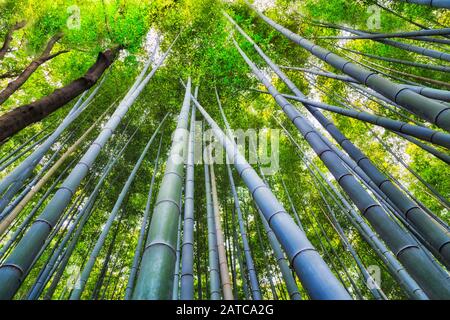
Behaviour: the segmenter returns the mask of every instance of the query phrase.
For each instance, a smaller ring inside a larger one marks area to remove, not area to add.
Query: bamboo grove
[[[75,5],[70,1],[3,1],[0,5],[0,144],[0,299],[51,300],[236,300],[330,300],[450,299],[450,76],[450,14],[448,1],[388,1],[365,0],[247,1],[188,0],[178,1],[86,1]]]

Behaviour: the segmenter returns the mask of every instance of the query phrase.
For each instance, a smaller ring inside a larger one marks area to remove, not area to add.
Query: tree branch
[[[0,50],[0,60],[2,60],[8,51],[12,40],[12,36],[14,32],[26,26],[26,21],[24,20],[17,23],[10,28],[7,33],[2,47]]]
[[[53,93],[29,104],[24,105],[14,109],[5,114],[0,117],[0,142],[9,137],[31,124],[41,120],[58,109],[66,104],[86,90],[92,87],[113,62],[116,58],[121,48],[122,47],[115,47],[100,53],[96,61],[86,73],[81,77],[73,81],[69,84],[59,89],[56,89]]]
[[[48,42],[43,52],[40,57],[32,61],[15,80],[11,81],[7,86],[0,94],[0,104],[4,103],[9,97],[21,87],[38,68],[41,65],[47,61],[63,53],[68,52],[67,50],[62,50],[54,54],[50,54],[55,44],[60,40],[63,35],[62,33],[58,33],[51,38]]]

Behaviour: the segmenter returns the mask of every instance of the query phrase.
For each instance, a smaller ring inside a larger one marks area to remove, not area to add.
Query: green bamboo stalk
[[[348,61],[326,49],[319,46],[305,39],[273,21],[264,15],[246,1],[249,6],[265,21],[272,27],[281,33],[289,39],[296,43],[317,57],[369,87],[421,117],[434,124],[446,130],[450,131],[450,107],[418,94],[386,79],[373,72],[356,65]],[[382,40],[386,42],[391,40]]]
[[[178,120],[177,128],[174,133],[173,140],[163,179],[160,186],[147,238],[147,242],[142,257],[141,266],[136,281],[136,286],[132,298],[140,300],[144,299],[149,300],[167,300],[172,298],[173,282],[176,254],[176,243],[178,218],[181,213],[179,203],[183,183],[184,167],[188,138],[188,123],[189,117],[191,82],[189,78],[182,108]]]
[[[105,225],[102,230],[101,234],[97,241],[86,265],[81,274],[79,281],[79,285],[72,292],[70,299],[73,300],[78,300],[83,292],[88,279],[100,252],[105,242],[110,229],[118,213],[132,183],[148,151],[161,127],[165,122],[169,114],[166,114],[147,143],[128,178],[115,204]]]
[[[217,193],[216,180],[215,174],[214,165],[212,161],[210,161],[210,168],[211,188],[212,200],[215,226],[216,230],[217,246],[218,255],[222,289],[223,295],[224,300],[234,300],[231,283],[230,277],[225,248],[224,238],[222,229],[221,224],[219,202]],[[209,157],[210,160],[212,159],[211,154]]]

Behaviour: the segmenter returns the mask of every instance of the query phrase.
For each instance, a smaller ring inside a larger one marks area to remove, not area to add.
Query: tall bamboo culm
[[[217,191],[215,171],[214,168],[214,163],[212,162],[212,158],[210,155],[210,166],[211,190],[213,207],[215,227],[216,229],[217,247],[218,253],[221,282],[224,300],[234,300],[232,289],[230,276],[226,253],[223,233],[221,224],[219,203]]]
[[[0,267],[0,281],[3,285],[0,288],[0,299],[11,299],[15,294],[19,288],[25,274],[44,244],[45,241],[71,199],[76,190],[94,163],[100,152],[111,136],[131,106],[164,61],[168,55],[174,42],[173,42],[157,64],[153,69],[139,85],[127,100],[122,101],[109,119],[105,126],[98,136],[55,194],[50,202],[39,217],[33,224],[4,263]]]
[[[141,264],[136,280],[136,285],[133,294],[133,299],[142,300],[167,300],[172,299],[172,296],[176,258],[176,249],[178,222],[181,212],[180,203],[179,203],[183,185],[184,165],[188,143],[188,129],[190,102],[191,82],[189,77],[182,107],[178,119],[177,127],[174,133],[171,147],[163,179],[161,183],[153,213],[145,247],[143,252]]]
[[[312,299],[342,299],[346,300],[351,299],[346,290],[335,277],[302,231],[296,224],[276,198],[271,191],[247,162],[243,156],[237,152],[237,146],[223,132],[196,99],[192,95],[192,98],[198,109],[211,127],[215,135],[224,147],[228,155],[233,162],[238,172],[253,196],[256,202],[259,206],[265,218],[269,223],[275,234],[290,260],[290,262]],[[314,268],[309,267],[314,264]]]

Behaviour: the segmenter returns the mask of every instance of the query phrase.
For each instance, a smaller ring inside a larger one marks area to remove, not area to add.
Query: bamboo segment
[[[17,205],[5,219],[0,222],[0,235],[2,235],[9,226],[28,203],[39,191],[55,173],[66,160],[77,150],[80,145],[86,138],[95,127],[98,123],[106,115],[106,111],[90,126],[76,142],[69,147],[66,151],[58,160],[36,184],[32,189]]]
[[[168,116],[168,113],[166,115],[157,128],[147,143],[122,189],[117,199],[105,225],[102,229],[102,231],[97,241],[86,265],[83,270],[79,280],[79,285],[72,292],[70,298],[72,300],[77,300],[81,297],[90,274],[93,268],[101,249],[106,240],[106,238],[118,213],[132,183],[147,153],[155,138]]]
[[[224,300],[234,300],[232,289],[229,270],[227,260],[224,242],[223,233],[221,225],[220,212],[218,197],[217,193],[216,180],[214,169],[214,164],[210,163],[210,167],[211,183],[212,203],[213,201],[214,218],[216,230],[217,243],[219,262],[220,273],[223,293]]]
[[[234,165],[258,204],[264,216],[270,223],[270,225],[279,241],[286,253],[293,267],[303,284],[305,288],[313,299],[341,299],[346,300],[351,299],[347,292],[341,284],[335,277],[305,235],[289,215],[270,190],[244,158],[237,150],[237,145],[227,137],[196,99],[191,94],[191,97],[199,110],[212,128],[215,135],[224,147],[228,155],[233,161]],[[314,265],[314,268],[305,267],[308,265]]]
[[[148,222],[150,214],[150,208],[152,204],[153,193],[153,189],[156,175],[158,171],[159,158],[161,150],[163,136],[161,134],[157,155],[154,164],[154,169],[151,180],[143,219],[142,220],[139,236],[134,255],[133,262],[131,269],[125,294],[125,300],[131,299],[132,293],[134,288],[136,276],[141,259],[142,251],[145,239],[145,235],[148,227]]]
[[[307,119],[282,96],[242,50],[233,38],[235,46],[238,50],[253,72],[268,90],[287,116],[294,124],[346,192],[350,196],[361,212],[381,235],[415,279],[422,285],[427,294],[435,298],[445,299],[450,297],[450,284],[441,271],[441,267],[434,263],[411,235],[404,232],[402,228],[393,221],[384,210],[358,182],[352,172],[340,162],[341,152],[315,130]],[[438,235],[432,235],[443,242],[448,232],[445,230]],[[441,226],[434,221],[428,220],[433,225],[442,230]],[[416,216],[422,221],[427,221],[426,215]],[[348,146],[350,142],[346,139],[341,146]],[[369,161],[365,156],[360,159]],[[420,269],[416,261],[420,261]],[[418,209],[416,205],[411,206]]]
[[[50,273],[56,273],[43,299],[51,299],[57,286],[59,281],[61,278],[76,245],[85,224],[94,210],[98,196],[105,180],[123,154],[126,149],[135,136],[138,130],[138,127],[131,135],[120,150],[117,153],[113,152],[113,156],[103,170],[101,176],[84,206],[83,207],[80,212],[81,219],[77,227],[73,226],[73,235],[68,244],[67,247],[62,254],[60,263]],[[68,235],[67,242],[72,234],[72,231]],[[86,253],[86,260],[88,257]]]
[[[180,249],[181,236],[182,228],[182,221],[181,214],[179,215],[178,228],[176,246],[176,258],[174,276],[173,285],[172,296],[172,300],[179,300],[179,295],[180,273],[180,258],[181,254]],[[182,206],[182,201],[180,196],[180,209]]]
[[[191,114],[189,140],[187,161],[186,168],[185,198],[184,211],[183,241],[182,248],[181,288],[180,296],[181,300],[193,300],[194,294],[194,271],[193,269],[194,253],[194,193],[195,189],[194,184],[194,173],[195,166],[194,162],[195,140],[195,130],[196,112],[195,105],[192,105],[192,110]],[[198,94],[198,85],[195,90],[195,98]]]
[[[266,22],[272,27],[289,39],[305,49],[320,59],[348,75],[356,79],[361,83],[367,86],[426,120],[450,132],[450,107],[442,104],[436,101],[422,96],[410,90],[405,89],[402,85],[396,84],[372,71],[366,69],[352,63],[324,48],[319,46],[304,38],[296,34],[265,16],[246,1],[249,6]],[[388,40],[382,40],[387,42]]]
[[[450,9],[450,2],[447,0],[399,0],[404,2],[416,4],[429,6],[439,8],[445,8]]]
[[[210,281],[210,300],[218,300],[221,298],[220,281],[220,277],[219,262],[217,248],[217,241],[215,223],[214,211],[212,201],[211,186],[209,169],[209,165],[205,159],[209,159],[209,157],[206,148],[204,150],[204,163],[205,185],[207,212],[208,245],[208,253]]]
[[[110,118],[101,132],[66,179],[39,217],[33,224],[4,263],[0,267],[0,281],[3,285],[0,288],[0,299],[11,299],[15,294],[19,288],[26,272],[41,249],[45,241],[79,186],[88,173],[90,168],[94,163],[102,149],[111,137],[113,133],[131,106],[164,61],[171,49],[171,45],[159,62],[140,84],[130,97],[129,99],[121,102]]]
[[[230,165],[228,161],[226,161],[227,170],[234,202],[235,207],[238,217],[239,229],[243,243],[245,259],[249,276],[252,295],[254,300],[261,300],[262,298],[257,276],[249,244],[247,235],[245,230],[244,225],[241,209],[237,192],[233,176]],[[219,110],[221,114],[227,129],[227,134],[231,139],[231,128],[228,122],[222,107],[217,88],[215,88],[216,97],[218,104]]]
[[[312,107],[308,101],[304,100],[305,105],[308,110],[321,124],[339,144],[350,156],[355,163],[363,170],[369,184],[375,184],[376,190],[379,190],[381,195],[387,197],[394,208],[413,224],[436,251],[438,259],[442,257],[444,263],[450,262],[450,233],[411,201],[411,200],[392,184],[390,180],[382,174],[368,158],[339,131],[336,126],[320,113],[320,111]],[[234,40],[236,47],[253,71],[268,89],[286,114],[291,118],[299,122],[303,122],[301,117],[295,108],[290,108],[290,104],[287,101],[259,71],[259,69],[249,59]],[[260,55],[283,81],[295,94],[300,101],[305,97],[301,92],[258,46],[247,36],[241,28],[237,29],[252,43],[255,49]],[[432,285],[433,289],[445,296],[450,293],[445,292],[450,289],[450,285],[445,285],[448,289],[440,289],[437,284],[439,280],[435,279],[435,284]],[[419,271],[416,277],[422,277],[424,283],[428,283],[429,278],[423,276],[423,271]],[[446,139],[450,141],[448,135],[437,132],[429,137],[441,134]],[[299,124],[297,126],[302,133],[306,130],[303,125]],[[384,119],[391,124],[395,122],[389,119]],[[312,104],[318,106],[324,106],[321,103],[317,104]],[[423,130],[419,127],[413,127],[417,130]],[[321,139],[328,144],[326,139]],[[367,115],[364,119],[368,120]],[[230,21],[234,22],[230,17]],[[399,127],[406,126],[404,124]],[[310,144],[314,147],[314,143]]]
[[[21,187],[26,179],[32,174],[33,169],[37,166],[40,161],[69,125],[75,121],[78,117],[88,106],[90,101],[92,101],[104,82],[106,78],[105,76],[98,85],[87,98],[83,102],[83,98],[87,93],[86,91],[72,108],[68,114],[55,130],[38,148],[10,173],[0,181],[0,194],[7,192],[13,188],[17,189]],[[0,202],[0,212],[4,209],[9,202],[10,197],[3,197]]]
[[[133,299],[142,300],[167,300],[172,299],[172,296],[176,258],[176,251],[177,231],[179,216],[181,215],[180,198],[182,190],[184,171],[184,166],[188,136],[187,130],[189,118],[191,82],[189,78],[182,107],[178,119],[177,127],[174,133],[172,144],[166,166],[164,177],[161,183],[153,214],[141,263],[141,267],[136,280],[136,285],[133,295]]]
[[[372,230],[366,222],[362,219],[336,187],[328,179],[320,170],[311,159],[309,159],[292,136],[276,117],[275,119],[282,128],[289,139],[295,146],[300,158],[307,168],[311,175],[327,192],[335,201],[338,205],[342,212],[344,212],[351,222],[377,254],[386,264],[391,274],[399,283],[405,291],[411,298],[419,300],[428,300],[427,296],[413,278],[408,273],[392,253]]]

